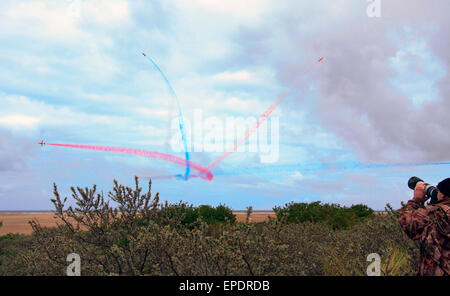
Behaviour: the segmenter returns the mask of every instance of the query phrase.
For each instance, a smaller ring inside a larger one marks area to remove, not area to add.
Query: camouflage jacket
[[[420,244],[420,249],[417,262],[416,275],[433,276],[450,275],[450,226],[449,222],[450,214],[450,199],[448,198],[432,205],[424,206],[423,202],[418,201],[414,199],[410,200],[401,210],[398,220],[402,228],[409,237],[414,240],[418,240]]]

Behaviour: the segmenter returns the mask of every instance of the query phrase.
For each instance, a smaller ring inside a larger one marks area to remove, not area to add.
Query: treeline
[[[334,230],[340,230],[347,229],[355,225],[364,221],[365,219],[374,217],[374,211],[367,206],[360,204],[347,207],[336,204],[324,204],[318,201],[309,203],[298,203],[292,202],[287,204],[283,207],[274,207],[273,210],[278,221],[286,223],[304,223],[306,222],[319,223],[329,226]],[[195,207],[181,201],[177,204],[169,204],[161,210],[167,211],[169,217],[174,217],[178,215],[184,216],[181,222],[184,226],[191,228],[196,227],[199,223],[203,222],[210,225],[218,225],[226,222],[235,223],[237,218],[231,209],[225,205],[220,204],[219,206],[215,207],[208,205],[202,205]],[[252,207],[249,205],[247,212],[248,217],[252,212]]]
[[[64,275],[67,267],[67,254],[78,253],[82,261],[82,275],[366,275],[367,255],[378,252],[382,259],[382,271],[384,275],[410,275],[414,273],[413,267],[418,246],[407,238],[399,227],[392,209],[387,216],[374,215],[371,209],[363,205],[344,207],[335,204],[309,203],[290,203],[282,207],[275,207],[276,218],[261,223],[248,223],[252,207],[248,208],[247,223],[237,222],[230,208],[224,205],[214,207],[205,205],[197,207],[181,202],[177,204],[160,203],[158,193],[152,197],[150,182],[147,193],[142,190],[136,177],[135,188],[119,185],[115,180],[113,190],[106,196],[97,192],[95,184],[92,188],[71,188],[75,206],[67,206],[67,198],[61,198],[55,185],[53,202],[59,223],[58,227],[50,228],[42,227],[38,221],[31,221],[33,235],[10,235],[0,240],[0,275]]]
[[[374,217],[374,211],[367,206],[360,204],[349,207],[344,207],[337,204],[323,204],[318,201],[317,202],[307,203],[296,203],[292,202],[282,207],[276,207],[273,209],[277,217],[281,221],[285,221],[289,223],[302,223],[306,222],[321,223],[329,226],[334,230],[339,230],[348,229],[353,226],[364,221],[365,219]]]

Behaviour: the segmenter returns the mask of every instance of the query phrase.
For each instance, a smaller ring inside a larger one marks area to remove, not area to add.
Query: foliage
[[[33,238],[29,235],[15,234],[8,234],[0,237],[0,276],[5,275],[13,275],[18,273],[21,274],[27,267],[23,266],[24,262],[20,257],[22,253],[28,251],[30,247]]]
[[[66,207],[67,198],[61,199],[55,184],[54,188],[56,215],[60,222],[57,228],[42,228],[36,220],[31,222],[34,231],[31,236],[13,235],[12,239],[0,241],[0,249],[8,250],[7,254],[1,255],[4,264],[0,266],[0,275],[64,275],[67,267],[66,256],[71,253],[78,253],[81,258],[82,275],[364,275],[368,264],[367,255],[374,253],[380,254],[382,259],[382,270],[384,275],[411,275],[414,271],[413,265],[418,246],[406,237],[396,221],[395,212],[391,211],[385,216],[376,216],[366,220],[368,210],[363,207],[354,208],[354,216],[360,219],[359,223],[340,231],[338,227],[330,227],[331,223],[314,223],[324,221],[322,210],[300,211],[300,218],[288,223],[282,219],[274,219],[261,223],[236,223],[229,218],[230,209],[224,206],[215,208],[204,206],[197,208],[181,203],[174,205],[159,202],[159,193],[152,197],[150,182],[148,193],[143,193],[136,178],[136,186],[131,188],[120,185],[115,181],[113,191],[108,194],[109,199],[96,192],[96,188],[72,188],[72,197],[75,201],[75,206]],[[302,206],[307,209],[325,209],[333,214],[337,207],[315,204]],[[253,210],[249,206],[248,215]]]
[[[273,208],[278,220],[290,223],[302,223],[306,222],[321,223],[329,226],[334,230],[348,229],[353,226],[359,223],[365,219],[374,216],[374,211],[365,205],[353,205],[350,207],[345,207],[335,204],[323,204],[318,201],[317,202],[307,203],[296,203],[292,202],[287,204],[283,207],[277,207]]]
[[[202,221],[206,222],[208,224],[214,224],[226,222],[228,221],[232,223],[236,221],[236,217],[235,216],[230,208],[224,205],[220,205],[216,207],[215,208],[208,205],[202,205],[198,207],[199,216],[201,217]]]
[[[0,241],[5,240],[13,239],[12,238],[12,234],[10,233],[7,234],[2,236],[0,236]],[[1,255],[3,255],[7,254],[7,251],[2,249],[0,245],[0,256],[1,258]],[[0,227],[4,226],[3,225],[2,221],[0,221]],[[3,263],[0,258],[0,265],[4,264]]]
[[[383,275],[413,275],[415,262],[418,251],[418,245],[413,241],[408,238],[399,226],[396,217],[396,212],[390,210],[386,216],[378,215],[359,224],[348,230],[334,232],[334,237],[330,255],[325,261],[324,275],[365,275],[367,266],[366,258],[371,253],[376,253],[380,255],[382,260],[381,269]]]
[[[8,234],[1,236],[0,237],[0,241],[3,240],[11,239],[13,238],[13,234],[12,233],[8,233]]]
[[[207,205],[200,205],[199,207],[195,207],[182,202],[177,203],[179,204],[169,204],[162,210],[167,212],[169,217],[180,216],[184,216],[180,223],[191,229],[198,226],[199,222],[204,222],[210,225],[223,223],[228,221],[233,223],[237,220],[235,216],[230,208],[226,206],[221,204],[216,207],[214,207]]]

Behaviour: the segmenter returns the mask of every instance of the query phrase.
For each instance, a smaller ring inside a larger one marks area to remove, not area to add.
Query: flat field
[[[0,229],[0,235],[4,235],[8,233],[12,233],[31,234],[32,230],[30,225],[29,225],[28,221],[35,219],[43,226],[51,227],[56,225],[57,219],[54,218],[54,214],[50,212],[15,212],[13,213],[0,213],[0,219],[3,223],[3,225]],[[268,216],[275,217],[275,213],[268,211],[266,212],[253,212],[250,218],[250,222],[261,222],[267,220]],[[246,216],[246,212],[233,212],[236,216],[237,221],[241,222],[245,222]]]

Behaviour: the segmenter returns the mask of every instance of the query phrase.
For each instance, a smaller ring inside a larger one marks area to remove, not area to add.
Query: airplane
[[[41,145],[42,148],[43,146],[43,145],[47,144],[43,141],[41,141],[41,142],[37,144]]]
[[[144,53],[141,54],[144,56],[146,56],[146,54]]]
[[[318,59],[318,62],[322,62],[324,58],[322,57]]]

